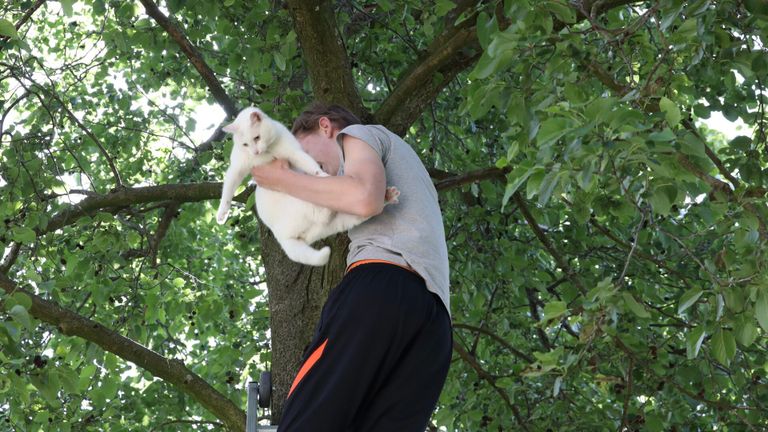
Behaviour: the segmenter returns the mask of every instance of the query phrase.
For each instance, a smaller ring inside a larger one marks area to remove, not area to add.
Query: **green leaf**
[[[582,168],[577,177],[577,180],[579,187],[586,191],[590,190],[594,179],[593,175],[597,167],[598,162],[597,158],[591,157],[584,164]]]
[[[551,144],[558,140],[561,137],[571,131],[570,122],[567,118],[550,118],[541,123],[537,136],[537,141],[539,146],[543,147]]]
[[[672,141],[676,139],[675,133],[668,128],[665,128],[663,131],[651,133],[648,137],[651,141],[660,142],[667,142]]]
[[[755,317],[757,318],[758,322],[765,332],[768,332],[768,292],[768,288],[764,287],[761,287],[755,305]]]
[[[78,381],[78,388],[81,393],[88,389],[90,385],[97,368],[95,364],[88,364],[81,370]]]
[[[560,165],[556,164],[548,174],[544,178],[541,183],[538,193],[539,196],[538,203],[540,206],[544,206],[549,200],[554,190],[558,184],[559,180],[563,173],[559,172]]]
[[[15,39],[19,39],[19,36],[15,27],[13,23],[5,19],[0,19],[0,36],[6,36]]]
[[[61,403],[58,398],[57,394],[59,385],[58,378],[53,375],[46,373],[42,373],[38,374],[30,374],[29,380],[40,393],[44,400],[54,407],[59,407]]]
[[[735,324],[736,338],[740,344],[741,344],[745,347],[749,347],[756,339],[758,335],[757,327],[751,317],[744,317]]]
[[[529,178],[526,184],[526,198],[530,199],[537,194],[539,190],[545,175],[545,172],[542,170],[534,172]]]
[[[739,286],[733,286],[729,287],[723,288],[722,294],[723,294],[725,301],[726,307],[733,312],[738,313],[744,310],[746,300],[744,292]]]
[[[728,330],[719,329],[713,336],[710,342],[713,355],[720,363],[728,365],[735,354],[736,350],[735,340],[732,332]]]
[[[514,52],[511,50],[503,50],[494,56],[490,55],[487,51],[482,54],[475,67],[470,74],[469,77],[475,79],[484,79],[495,73],[503,70],[513,62],[514,58]]]
[[[105,0],[95,0],[93,4],[93,13],[96,15],[100,15],[105,13],[106,9]]]
[[[36,239],[36,235],[35,231],[29,228],[25,227],[14,227],[12,230],[12,238],[16,241],[22,243],[29,244],[34,243]]]
[[[78,379],[78,375],[75,371],[68,367],[64,366],[58,366],[55,370],[58,374],[60,382],[63,384],[63,389],[67,392],[71,394],[75,394],[79,393]]]
[[[522,165],[518,165],[509,175],[509,178],[513,179],[513,181],[507,185],[502,201],[502,211],[511,197],[530,176],[536,172],[543,170],[543,167],[539,166],[534,166],[530,167]]]
[[[682,117],[680,110],[676,104],[672,101],[666,97],[662,97],[659,104],[661,110],[665,115],[666,119],[670,126],[674,126],[678,124]]]
[[[16,305],[21,305],[28,311],[32,306],[32,299],[28,295],[24,293],[19,291],[20,292],[14,292],[10,297],[5,300],[5,304],[6,310]]]
[[[644,306],[638,302],[631,293],[625,292],[621,294],[625,305],[631,312],[641,318],[650,318],[650,313],[646,310]]]
[[[669,212],[677,197],[677,187],[673,184],[663,184],[665,185],[660,185],[653,189],[651,195],[648,199],[655,211],[660,214],[665,215],[669,214]]]
[[[435,11],[437,16],[444,16],[446,13],[455,8],[455,3],[450,0],[436,0],[436,11]]]
[[[597,286],[588,292],[586,297],[591,303],[599,299],[602,300],[606,298],[611,296],[617,290],[612,282],[612,276],[607,276],[597,284]]]
[[[766,19],[768,19],[768,4],[763,0],[745,0],[744,2],[746,9],[750,12],[754,14],[763,16]]]
[[[541,321],[547,321],[552,319],[557,318],[563,315],[567,312],[567,304],[562,301],[554,301],[545,305],[543,312],[544,314]]]
[[[706,335],[705,330],[703,326],[698,326],[688,333],[686,339],[686,344],[687,358],[691,360],[696,358],[699,352]]]
[[[557,17],[557,19],[564,23],[571,24],[576,22],[576,14],[575,10],[566,4],[562,3],[558,1],[544,1],[544,6]]]
[[[694,304],[701,296],[704,292],[699,288],[691,288],[682,295],[679,300],[678,305],[678,314],[681,314],[687,309]]]
[[[63,11],[66,16],[71,17],[73,14],[73,5],[75,1],[76,0],[59,0],[61,4],[62,8]]]
[[[678,141],[681,145],[681,151],[686,154],[703,158],[707,158],[704,142],[699,139],[694,135],[688,132],[683,139]]]
[[[491,16],[484,11],[479,14],[478,15],[476,24],[478,41],[483,49],[486,50],[491,41],[491,36],[498,31],[498,25],[495,16]]]
[[[562,376],[558,376],[555,381],[553,389],[553,397],[557,397],[560,392],[561,386],[562,386],[563,378]]]
[[[14,305],[8,313],[13,319],[21,324],[29,330],[30,332],[34,330],[31,319],[26,308],[21,305]]]
[[[1,329],[4,330],[13,342],[19,342],[21,334],[19,327],[15,324],[9,321],[2,321],[0,324],[2,326]]]
[[[278,52],[273,53],[276,66],[283,72],[286,68],[286,61],[282,54]]]

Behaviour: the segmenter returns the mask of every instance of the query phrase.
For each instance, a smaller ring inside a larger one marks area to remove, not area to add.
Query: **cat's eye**
[[[246,147],[248,147],[248,143],[246,143],[242,144]]]
[[[254,136],[254,142],[258,142],[258,141],[260,138],[260,136],[256,136],[255,138]]]

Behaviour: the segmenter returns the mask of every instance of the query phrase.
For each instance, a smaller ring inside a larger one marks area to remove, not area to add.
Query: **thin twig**
[[[452,327],[468,330],[489,336],[503,346],[517,357],[529,363],[533,363],[535,360],[525,353],[517,349],[510,343],[500,336],[483,327],[479,327],[462,323],[454,323]]]
[[[465,362],[467,362],[477,373],[480,378],[488,382],[492,387],[501,397],[512,412],[521,429],[527,431],[529,430],[518,408],[511,401],[509,396],[505,390],[496,385],[496,379],[489,373],[483,369],[474,357],[461,346],[458,342],[454,341],[453,348]]]

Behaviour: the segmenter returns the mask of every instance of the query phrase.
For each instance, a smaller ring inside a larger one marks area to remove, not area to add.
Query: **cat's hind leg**
[[[396,187],[392,186],[391,187],[387,187],[385,193],[385,205],[390,204],[395,204],[399,203],[399,200],[400,192]]]
[[[330,247],[326,246],[318,250],[313,248],[303,241],[292,238],[276,238],[288,257],[293,261],[308,265],[317,266],[323,266],[328,262],[331,250]]]

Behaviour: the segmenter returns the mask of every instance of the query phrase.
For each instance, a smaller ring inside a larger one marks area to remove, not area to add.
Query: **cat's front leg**
[[[232,199],[237,188],[248,173],[249,169],[247,166],[241,166],[237,164],[231,164],[225,175],[222,190],[222,195],[217,214],[217,222],[220,224],[224,224],[228,216]]]
[[[300,150],[296,150],[286,155],[286,159],[288,159],[292,166],[309,175],[320,176],[324,177],[329,175],[322,170],[317,162],[308,154]]]

